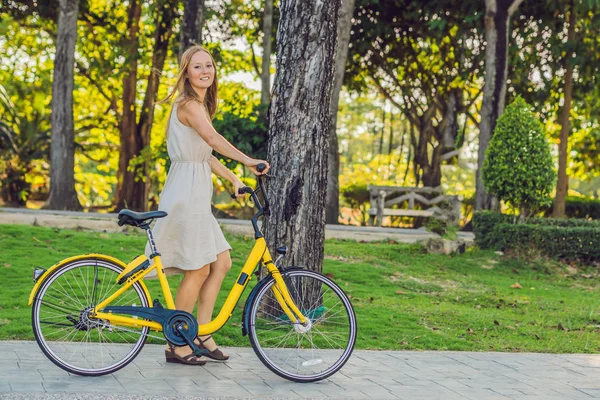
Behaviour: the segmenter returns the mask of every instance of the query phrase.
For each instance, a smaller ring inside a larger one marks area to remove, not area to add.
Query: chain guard
[[[138,316],[142,318],[154,321],[161,324],[163,329],[163,333],[167,341],[177,346],[180,346],[192,344],[198,333],[198,323],[194,316],[186,311],[165,309],[159,304],[154,307],[118,306],[107,306],[101,311],[116,314],[125,314]]]
[[[176,310],[171,313],[171,314],[167,321],[163,325],[163,332],[166,339],[175,346],[182,346],[194,341],[198,333],[198,321],[189,313],[184,311]]]

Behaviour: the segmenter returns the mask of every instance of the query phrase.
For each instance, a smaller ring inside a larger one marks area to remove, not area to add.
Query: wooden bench
[[[431,217],[446,220],[452,223],[457,224],[461,216],[461,204],[462,196],[456,196],[444,195],[441,188],[423,187],[418,188],[414,187],[378,186],[368,185],[370,196],[369,225],[374,226],[381,226],[382,222],[384,216]],[[398,209],[390,208],[394,205],[403,203],[408,202],[408,208],[402,209]],[[414,209],[417,203],[421,205],[420,209]]]

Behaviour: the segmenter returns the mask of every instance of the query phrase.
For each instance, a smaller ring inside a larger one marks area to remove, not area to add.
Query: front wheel
[[[41,284],[32,306],[32,325],[35,338],[41,349],[50,360],[62,369],[75,374],[87,376],[97,376],[112,373],[128,364],[141,350],[146,340],[148,328],[141,326],[124,327],[111,325],[109,321],[91,318],[90,311],[103,300],[120,288],[115,280],[124,268],[112,262],[93,258],[74,261],[59,268]],[[148,299],[140,283],[136,282],[115,300],[111,305],[148,307]]]
[[[316,272],[305,270],[286,271],[283,276],[289,292],[295,304],[309,321],[306,325],[291,322],[274,296],[273,290],[277,290],[273,277],[261,287],[250,305],[249,320],[249,338],[252,346],[258,357],[271,371],[284,378],[297,382],[311,382],[325,379],[339,370],[349,358],[355,345],[357,329],[355,313],[347,296],[332,280]]]

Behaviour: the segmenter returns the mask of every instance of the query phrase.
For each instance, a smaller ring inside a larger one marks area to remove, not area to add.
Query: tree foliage
[[[360,91],[372,85],[403,113],[413,127],[410,143],[412,147],[413,171],[417,182],[429,186],[440,186],[442,162],[453,158],[453,151],[462,146],[459,133],[458,116],[462,114],[473,119],[471,107],[481,92],[475,78],[482,68],[483,56],[481,30],[482,9],[480,4],[469,1],[463,2],[457,7],[455,2],[442,1],[424,2],[405,1],[383,2],[372,0],[357,0],[356,4],[346,82],[352,90]]]
[[[483,169],[483,178],[487,191],[510,204],[520,210],[521,218],[527,217],[529,212],[551,204],[550,195],[553,188],[556,174],[553,168],[553,162],[547,139],[544,134],[542,125],[533,113],[530,107],[521,97],[517,97],[514,102],[509,105],[497,122],[495,131],[487,151]]]

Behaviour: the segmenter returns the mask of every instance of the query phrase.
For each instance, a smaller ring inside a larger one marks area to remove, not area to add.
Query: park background
[[[463,198],[461,229],[476,228],[476,247],[460,255],[430,255],[420,246],[390,242],[370,244],[336,241],[326,242],[323,269],[350,291],[362,324],[359,348],[411,348],[578,352],[597,352],[600,320],[595,289],[598,283],[600,192],[600,22],[597,1],[395,1],[355,0],[336,6],[337,55],[327,66],[343,79],[331,79],[331,124],[334,134],[323,132],[335,157],[329,157],[329,178],[340,179],[334,196],[321,199],[329,223],[366,225],[369,206],[368,185],[443,187],[443,193]],[[138,210],[155,209],[168,167],[164,130],[170,107],[156,104],[174,84],[179,52],[191,42],[203,43],[215,57],[219,74],[220,109],[214,121],[215,128],[245,153],[269,159],[268,142],[270,129],[278,122],[269,117],[271,83],[277,71],[280,4],[260,1],[42,1],[4,2],[0,11],[0,52],[0,169],[2,202],[8,206],[109,212],[126,207]],[[0,234],[6,252],[1,260],[11,284],[0,303],[8,311],[1,321],[5,338],[31,338],[26,307],[19,303],[17,293],[30,283],[21,272],[34,262],[49,265],[71,254],[100,250],[126,259],[140,252],[145,238],[131,233],[123,237],[42,228],[2,226]],[[540,156],[520,159],[520,168],[504,169],[486,184],[496,201],[483,188],[482,157],[504,108],[518,99],[514,108],[526,114],[503,133],[521,138],[534,131]],[[235,217],[245,218],[253,211],[245,201],[231,201],[226,184],[215,177],[215,207]],[[428,222],[400,217],[386,219],[383,225],[415,227]],[[252,175],[237,163],[222,159],[253,187]],[[239,331],[231,329],[224,344],[240,344]],[[249,250],[248,238],[234,237],[234,247]],[[57,111],[72,97],[72,118]],[[540,175],[547,178],[540,189],[528,184]],[[504,211],[505,215],[483,211],[477,226],[474,210]],[[64,67],[74,65],[70,90]],[[453,240],[453,231],[443,226],[439,232]]]

